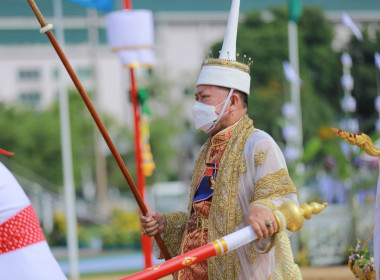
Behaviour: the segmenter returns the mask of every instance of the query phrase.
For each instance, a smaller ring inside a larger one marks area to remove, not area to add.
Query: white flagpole
[[[296,118],[295,123],[297,128],[297,132],[296,146],[299,152],[302,157],[303,151],[302,116],[300,100],[300,85],[295,83],[290,83],[291,101],[294,105],[296,110]],[[288,24],[288,32],[289,54],[289,60],[292,67],[294,71],[299,78],[299,65],[298,42],[298,37],[297,24],[289,19]]]
[[[96,205],[97,211],[103,221],[107,218],[108,212],[108,187],[107,183],[106,160],[105,156],[102,154],[101,147],[102,141],[101,135],[94,125],[94,150],[95,156],[96,178]],[[98,32],[98,14],[96,9],[92,8],[86,8],[87,19],[88,23],[88,35],[90,68],[93,72],[93,80],[94,104],[100,111],[100,94],[99,83],[98,58],[97,54],[99,37]]]
[[[64,194],[67,230],[67,241],[70,269],[70,276],[72,280],[79,280],[78,257],[77,223],[75,204],[75,197],[73,173],[71,139],[69,113],[68,97],[65,83],[64,74],[65,72],[63,66],[60,66],[58,70],[59,84],[59,103],[60,113],[61,141],[62,149],[63,171],[64,176],[63,180],[64,186]],[[62,48],[64,50],[64,44],[63,13],[61,0],[54,0],[54,12],[57,40]]]

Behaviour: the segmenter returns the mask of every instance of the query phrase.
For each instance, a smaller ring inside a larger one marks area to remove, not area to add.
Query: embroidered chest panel
[[[208,241],[221,237],[234,231],[236,226],[242,219],[242,215],[238,199],[238,180],[241,175],[246,172],[246,161],[243,155],[244,147],[247,140],[254,129],[252,122],[247,116],[244,116],[235,127],[230,139],[228,142],[220,162],[219,169],[216,179],[214,192],[209,217],[209,224]],[[235,279],[240,273],[240,267],[237,255],[233,251],[223,256],[210,259],[208,263],[209,273],[209,279]],[[211,142],[209,139],[204,146],[195,165],[192,183],[192,187],[191,202],[193,199],[195,190],[199,176],[199,172],[202,172],[203,162],[210,148]],[[188,211],[191,212],[191,204]]]

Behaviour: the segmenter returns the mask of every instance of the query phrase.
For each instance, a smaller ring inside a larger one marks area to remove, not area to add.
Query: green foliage
[[[2,130],[0,134],[0,143],[7,149],[15,152],[13,159],[18,161],[19,163],[32,169],[35,173],[40,174],[49,180],[57,184],[61,182],[61,171],[60,166],[61,156],[59,146],[59,127],[58,118],[54,118],[51,112],[44,113],[32,111],[27,109],[19,109],[15,107],[7,108],[1,105],[0,112],[0,126]]]
[[[0,133],[0,143],[10,150],[15,152],[14,160],[57,185],[62,184],[62,169],[59,111],[58,103],[56,101],[52,106],[45,111],[34,111],[27,108],[19,107],[0,107],[0,126],[4,133]],[[72,146],[75,180],[75,184],[80,186],[80,170],[79,166],[93,162],[92,155],[93,146],[92,141],[92,125],[89,114],[78,94],[71,90],[69,94],[70,106],[70,113]]]
[[[307,162],[313,159],[318,153],[321,149],[323,144],[321,139],[319,137],[315,137],[310,140],[306,144],[304,148],[303,159],[301,159],[305,162]]]
[[[94,154],[93,156],[94,146],[93,134],[94,126],[93,121],[90,114],[78,92],[72,89],[68,91],[69,101],[70,127],[73,162],[74,178],[76,187],[81,186],[81,166],[88,166],[92,167],[94,162]],[[57,125],[54,129],[59,131],[60,136],[59,109],[59,103],[55,101],[52,105],[44,114],[49,114],[51,119],[55,119]],[[59,167],[60,170],[62,170],[61,158],[56,163]],[[56,147],[60,150],[61,141],[57,139]],[[53,129],[52,127],[46,127],[46,129]]]
[[[184,129],[184,116],[182,112],[183,108],[180,100],[177,101],[169,96],[169,91],[170,83],[163,77],[154,71],[145,86],[148,90],[148,105],[152,112],[151,120],[149,125],[150,131],[150,143],[154,161],[156,166],[152,176],[146,178],[147,186],[158,181],[170,181],[178,179],[179,169],[176,159],[179,152],[179,143],[175,142],[178,137]]]
[[[51,233],[49,234],[45,234],[47,241],[50,246],[66,246],[67,244],[66,235],[67,227],[66,222],[65,215],[62,211],[58,211],[54,213],[53,222],[53,229]],[[78,224],[77,226],[78,240],[79,246],[82,247],[88,246],[89,242],[89,236],[86,231],[85,228]]]
[[[112,211],[112,216],[109,223],[102,225],[102,235],[103,247],[106,248],[131,247],[135,246],[136,247],[139,242],[140,238],[140,225],[138,213],[132,212],[125,212],[117,208]]]
[[[299,266],[304,267],[308,267],[310,264],[309,257],[309,253],[307,249],[304,248],[298,252],[295,257],[295,261]]]

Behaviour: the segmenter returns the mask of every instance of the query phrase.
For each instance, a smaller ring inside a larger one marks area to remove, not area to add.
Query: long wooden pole
[[[131,190],[142,213],[145,216],[148,210],[143,201],[138,190],[133,181],[121,157],[113,143],[108,133],[98,115],[89,98],[75,73],[71,65],[57,41],[55,37],[44,18],[34,0],[27,0],[27,1],[40,24],[43,30],[45,28],[49,30],[42,32],[45,33],[63,64],[86,105],[110,150],[119,167],[125,178]],[[154,237],[158,245],[166,260],[171,259],[170,255],[167,250],[163,241],[159,234],[154,236]]]

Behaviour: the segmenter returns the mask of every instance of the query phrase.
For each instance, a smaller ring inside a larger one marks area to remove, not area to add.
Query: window
[[[88,68],[78,68],[76,71],[76,73],[79,79],[88,79],[92,78],[93,74],[93,73],[92,69]]]
[[[35,81],[40,80],[41,75],[40,70],[36,69],[21,69],[23,70],[19,70],[18,76],[20,80],[27,81]]]
[[[41,94],[37,91],[32,91],[30,92],[24,92],[20,93],[19,97],[21,104],[32,108],[35,109],[39,107],[41,99]]]

